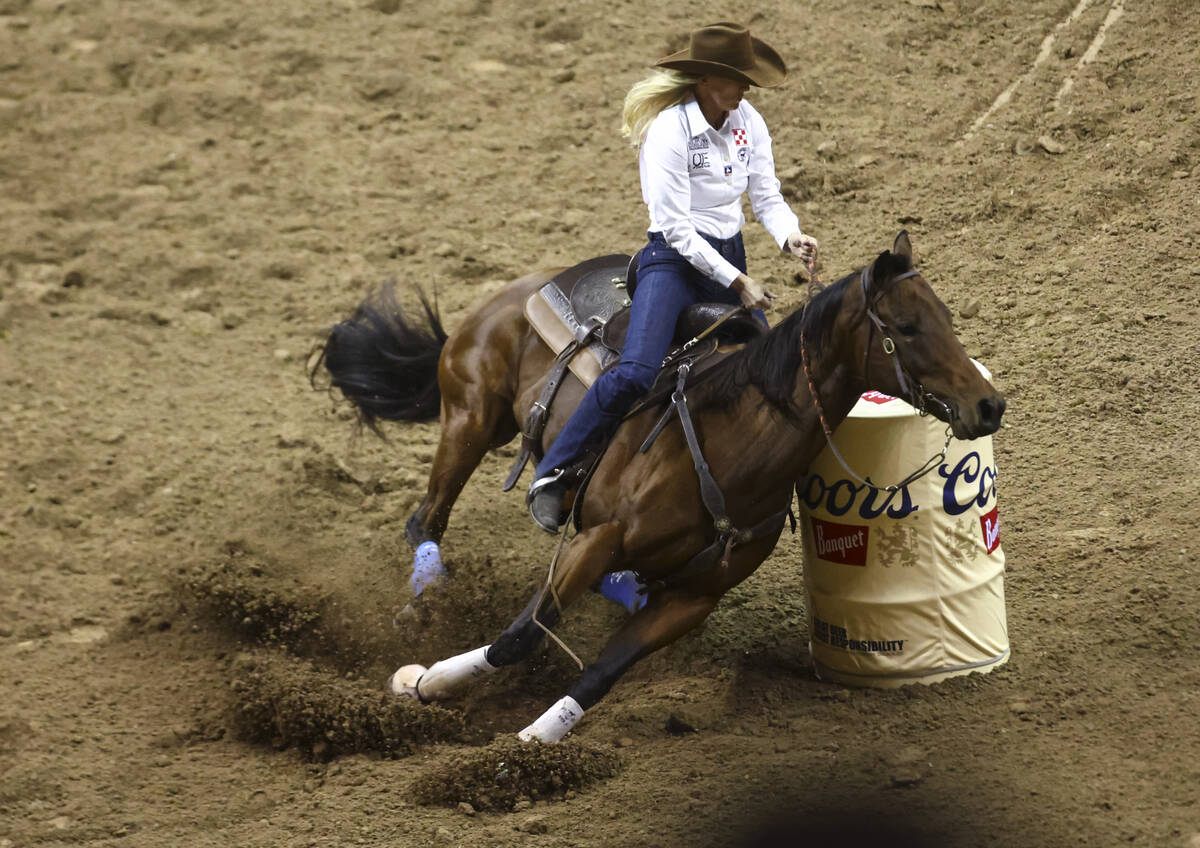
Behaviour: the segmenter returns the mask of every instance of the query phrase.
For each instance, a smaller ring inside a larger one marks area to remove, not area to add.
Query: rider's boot
[[[561,526],[568,517],[564,502],[569,489],[565,478],[566,474],[565,469],[554,469],[551,473],[535,480],[531,485],[526,498],[532,518],[539,527],[552,535],[557,535]]]
[[[568,520],[573,502],[570,496],[583,482],[596,459],[596,454],[589,452],[566,468],[555,468],[549,473],[534,480],[526,497],[526,501],[535,522],[540,528],[553,535],[557,535],[560,527]]]

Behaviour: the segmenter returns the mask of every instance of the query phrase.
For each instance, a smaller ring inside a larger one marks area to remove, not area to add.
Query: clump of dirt
[[[290,657],[279,658],[264,654],[239,657],[239,672],[231,687],[238,697],[232,711],[233,731],[239,738],[283,748],[296,747],[315,760],[343,754],[374,752],[390,757],[406,756],[419,744],[464,740],[467,726],[460,713],[393,695],[365,683],[351,680]]]
[[[561,798],[569,791],[580,789],[615,775],[621,768],[620,758],[613,750],[572,741],[550,744],[527,743],[514,738],[503,738],[483,747],[454,755],[451,759],[420,776],[412,786],[413,796],[418,803],[429,805],[454,805],[465,801],[480,810],[510,811],[522,800]]]
[[[232,633],[239,640],[284,648],[292,653],[308,656],[317,655],[337,656],[361,653],[345,646],[343,638],[329,632],[322,611],[330,601],[326,595],[298,582],[288,585],[270,564],[255,555],[240,542],[227,542],[223,555],[217,562],[200,566],[184,575],[179,588],[189,611]]]

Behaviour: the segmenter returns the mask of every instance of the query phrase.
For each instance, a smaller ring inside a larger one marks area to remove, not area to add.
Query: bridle
[[[907,371],[902,362],[894,341],[888,334],[888,327],[873,308],[882,294],[871,300],[869,296],[872,284],[871,265],[865,265],[860,275],[860,280],[866,315],[870,322],[864,353],[863,375],[868,373],[872,339],[877,329],[880,335],[882,348],[894,366],[898,384],[906,399],[922,418],[929,413],[927,403],[932,401],[944,409],[948,419],[955,414],[950,406],[929,391]],[[803,330],[805,313],[814,293],[822,286],[815,272],[815,256],[809,267],[810,279],[810,294],[801,316],[801,332],[800,341],[802,366],[814,405],[830,450],[846,472],[857,481],[873,489],[896,492],[927,474],[943,462],[953,437],[952,427],[947,423],[945,442],[940,452],[931,457],[922,466],[899,482],[888,486],[880,486],[860,476],[852,470],[838,451],[834,442],[832,430],[827,421],[812,376]],[[895,283],[920,274],[920,270],[912,269],[893,278],[891,282]]]
[[[900,360],[894,341],[887,333],[888,328],[875,311],[873,302],[867,300],[871,284],[871,265],[863,268],[860,278],[866,313],[871,322],[864,351],[863,374],[867,375],[870,356],[870,346],[875,330],[879,330],[883,350],[889,357],[893,365],[901,391],[921,417],[929,414],[926,405],[929,400],[941,406],[949,419],[954,414],[950,406],[924,388],[922,384],[911,376]],[[919,276],[921,272],[915,268],[892,278],[891,283],[894,284],[908,278]],[[875,297],[875,303],[882,297],[881,293]]]

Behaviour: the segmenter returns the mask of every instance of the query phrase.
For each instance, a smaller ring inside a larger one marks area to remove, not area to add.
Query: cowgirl
[[[660,59],[652,76],[634,85],[625,99],[622,133],[640,148],[640,180],[650,219],[649,242],[639,255],[638,282],[632,302],[629,326],[621,362],[598,377],[539,465],[527,498],[534,521],[547,532],[556,533],[564,518],[562,504],[569,487],[562,474],[615,430],[625,412],[651,387],[671,341],[678,316],[687,306],[701,302],[722,302],[759,310],[767,308],[775,296],[746,274],[746,258],[740,231],[745,221],[740,198],[748,189],[752,210],[782,248],[808,263],[816,253],[817,241],[801,232],[796,216],[781,197],[774,169],[770,136],[762,116],[742,98],[750,86],[775,87],[785,80],[788,70],[778,53],[737,24],[722,22],[693,31],[688,49]]]

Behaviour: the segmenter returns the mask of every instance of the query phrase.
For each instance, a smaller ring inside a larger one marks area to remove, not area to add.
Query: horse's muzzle
[[[977,435],[989,435],[996,432],[1000,428],[1001,420],[1006,408],[1006,401],[1002,395],[984,398],[977,403],[981,432]]]
[[[1000,428],[1001,420],[1006,408],[1006,402],[1002,395],[986,396],[979,400],[969,416],[963,415],[957,405],[951,405],[950,424],[953,434],[960,439],[974,439],[993,434]]]

